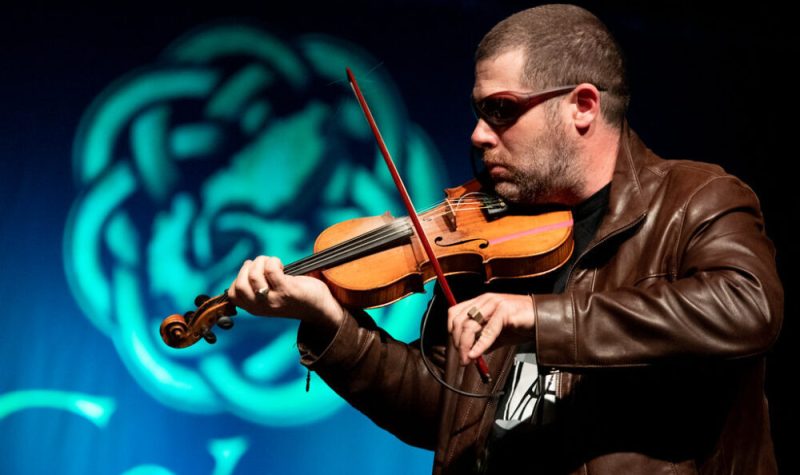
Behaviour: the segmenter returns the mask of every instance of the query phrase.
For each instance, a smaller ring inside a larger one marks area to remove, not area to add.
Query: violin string
[[[304,274],[312,271],[337,265],[352,260],[354,256],[361,255],[374,251],[381,247],[414,234],[409,222],[408,218],[398,218],[397,222],[379,228],[374,232],[370,232],[307,257],[286,266],[284,271],[293,275]],[[462,224],[468,224],[472,221],[480,222],[479,218],[474,220],[462,220]]]
[[[408,230],[410,230],[410,226],[407,218],[398,218],[398,221],[403,224],[402,233],[402,237],[413,234]],[[363,242],[358,242],[354,243],[358,246],[362,246],[371,247],[377,242],[374,240]],[[376,236],[378,240],[387,237],[392,240],[395,236],[382,236]],[[485,206],[475,206],[477,207],[467,208],[470,209],[477,210],[485,208]],[[445,213],[441,213],[437,215],[433,215],[433,217],[437,217],[442,215]],[[463,220],[463,222],[468,224],[471,221],[467,220]],[[466,208],[458,211],[464,211],[468,209]],[[482,220],[479,219],[474,219],[478,222]],[[347,249],[348,251],[351,249]]]
[[[491,207],[483,206],[478,206],[476,207],[462,208],[454,210],[453,213],[463,213],[469,211],[474,211],[486,209],[491,209]],[[425,215],[423,220],[429,221],[451,213],[448,209],[447,211],[443,211],[437,214]]]
[[[404,237],[411,235],[410,227],[406,218],[400,218],[394,222],[348,240],[288,265],[284,271],[293,275],[304,274],[316,270],[347,261],[355,255],[365,253]]]
[[[355,255],[365,253],[399,239],[414,234],[410,230],[408,218],[398,218],[397,221],[355,237],[307,257],[287,265],[284,270],[287,273],[294,275],[304,274],[309,272],[341,263],[350,259]],[[476,192],[472,192],[456,200],[456,205],[454,209],[449,199],[438,203],[427,210],[433,210],[439,207],[445,207],[445,203],[449,206],[444,210],[436,214],[424,216],[425,220],[428,221],[450,213],[451,208],[454,213],[484,209],[489,209],[502,203],[498,198]],[[460,219],[461,224],[468,224],[470,220]]]
[[[382,233],[386,232],[387,228],[389,228],[395,223],[390,223],[369,231],[366,233],[356,236],[331,247],[314,254],[305,257],[285,266],[284,272],[294,274],[303,274],[297,270],[303,266],[314,265],[316,261],[323,259],[348,247],[358,242],[362,242]]]
[[[398,225],[397,221],[388,224],[354,237],[324,250],[306,257],[286,266],[285,271],[302,274],[304,269],[309,268],[316,270],[313,268],[347,253],[354,249],[357,249],[365,246],[369,247],[371,243],[379,242],[392,235]]]
[[[374,252],[378,249],[392,243],[411,235],[410,226],[403,229],[388,229],[378,235],[372,236],[371,239],[346,246],[338,247],[335,252],[327,253],[320,257],[313,257],[305,262],[303,266],[291,269],[291,273],[297,273],[304,274],[315,270],[327,268],[353,260],[357,257]]]
[[[427,222],[446,215],[451,212],[455,214],[464,212],[488,209],[489,210],[504,206],[504,202],[496,197],[486,195],[486,198],[478,197],[471,197],[463,204],[463,198],[459,198],[453,207],[449,199],[443,201],[418,214]],[[436,213],[431,213],[438,208],[442,209]],[[481,195],[482,194],[473,191],[473,194]],[[476,217],[479,222],[481,217]],[[445,206],[445,203],[449,204],[451,206]],[[470,222],[461,220],[459,222]]]
[[[454,210],[453,213],[457,215],[457,218],[459,213],[465,213],[469,211],[472,211],[488,209],[494,208],[490,206],[476,206],[474,207],[464,207]],[[425,215],[424,218],[425,221],[431,221],[434,219],[450,214],[449,210],[435,214]],[[459,220],[458,222],[467,222],[465,221]],[[476,219],[480,221],[480,218]]]
[[[399,218],[397,222],[379,228],[302,259],[286,266],[285,272],[295,275],[307,273],[318,269],[337,265],[353,258],[354,255],[360,255],[376,249],[389,243],[413,234],[410,229],[407,218]],[[465,225],[481,221],[478,217],[474,219],[460,219],[460,223]],[[401,224],[401,227],[394,228],[394,224]],[[480,209],[485,207],[475,207],[469,209]],[[443,213],[432,217],[441,216]],[[458,211],[465,211],[465,208]]]
[[[381,236],[357,245],[352,245],[337,249],[336,252],[328,253],[320,257],[314,256],[306,261],[303,266],[290,269],[291,274],[305,274],[314,270],[322,269],[330,267],[352,260],[357,256],[373,251],[402,237],[408,233],[393,231],[385,233]]]
[[[467,203],[465,206],[458,202],[455,207],[451,206],[445,208],[437,214],[427,214],[437,208],[435,207],[431,208],[428,212],[421,214],[424,219],[429,220],[451,213],[456,213],[474,210],[493,209],[501,206],[502,202],[498,200],[498,201],[491,203],[487,203],[483,201],[479,201],[476,203]]]
[[[470,201],[479,202],[487,206],[491,206],[503,203],[503,202],[499,197],[480,192],[470,192],[455,200],[459,202],[466,198]],[[447,198],[439,202],[438,202],[433,205],[418,212],[418,215],[421,215],[440,206],[447,205],[451,205],[451,198]]]
[[[402,228],[401,234],[406,232],[407,224],[407,218],[399,218],[397,221],[375,229],[326,249],[320,252],[302,259],[286,266],[285,272],[291,272],[302,273],[308,269],[313,270],[319,266],[323,265],[344,257],[354,252],[367,249],[384,244],[387,240],[391,240],[397,237],[394,233],[398,225]]]

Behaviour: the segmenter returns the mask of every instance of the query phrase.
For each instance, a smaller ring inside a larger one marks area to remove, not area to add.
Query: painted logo
[[[65,267],[71,288],[86,317],[112,341],[125,365],[139,384],[158,400],[174,408],[199,413],[230,412],[248,420],[272,426],[307,424],[335,412],[344,403],[320,380],[305,394],[305,374],[295,345],[296,321],[238,316],[233,331],[217,331],[219,342],[213,346],[201,342],[186,350],[174,350],[161,343],[157,328],[165,315],[190,309],[196,294],[219,294],[230,284],[243,260],[262,254],[279,256],[286,264],[310,253],[316,233],[341,219],[385,213],[403,214],[391,181],[344,76],[345,65],[354,69],[416,203],[424,205],[440,200],[443,183],[435,150],[420,129],[410,122],[388,76],[369,55],[350,43],[318,35],[283,42],[255,26],[229,24],[203,28],[174,43],[157,61],[118,80],[100,94],[84,116],[75,141],[73,170],[79,191],[66,226],[64,240]],[[415,339],[426,297],[416,296],[371,313],[395,338]]]

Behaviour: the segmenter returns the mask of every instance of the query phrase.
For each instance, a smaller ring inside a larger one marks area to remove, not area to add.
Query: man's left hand
[[[461,365],[470,364],[490,348],[533,340],[535,336],[535,316],[531,296],[527,295],[487,293],[452,306],[448,312],[448,329],[460,356]]]

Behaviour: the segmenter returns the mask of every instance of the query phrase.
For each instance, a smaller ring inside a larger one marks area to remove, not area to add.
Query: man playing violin
[[[489,389],[474,371],[463,371],[460,390],[493,393],[493,398],[456,397],[432,378],[421,357],[419,341],[408,344],[393,340],[361,310],[343,308],[320,279],[285,275],[278,258],[261,256],[243,265],[228,294],[233,303],[256,315],[289,317],[301,320],[297,343],[304,363],[354,406],[407,443],[436,451],[434,473],[589,473],[593,474],[776,473],[764,387],[764,353],[776,340],[782,321],[783,291],[775,268],[773,243],[766,237],[758,200],[749,187],[714,164],[661,159],[648,149],[626,123],[628,89],[620,49],[604,25],[587,11],[570,5],[549,5],[520,12],[499,23],[482,39],[477,52],[473,102],[478,121],[470,140],[480,152],[497,195],[517,206],[558,205],[573,210],[575,249],[568,263],[526,289],[486,285],[470,298],[447,310],[439,301],[431,304],[430,313],[446,321],[447,336],[426,346],[439,373],[444,371],[445,337],[450,339],[464,367],[484,355],[495,383]],[[441,420],[446,398],[456,398],[451,415]]]

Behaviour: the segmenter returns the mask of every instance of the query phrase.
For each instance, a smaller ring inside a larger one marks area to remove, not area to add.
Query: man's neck
[[[621,140],[619,130],[603,127],[598,127],[593,137],[589,138],[589,141],[583,151],[585,176],[585,180],[582,189],[574,198],[573,206],[584,201],[596,193],[612,181]]]

